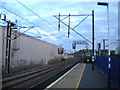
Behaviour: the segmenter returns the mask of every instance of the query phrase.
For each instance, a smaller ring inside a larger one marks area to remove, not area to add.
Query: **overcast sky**
[[[60,31],[57,30],[58,26],[58,20],[52,15],[58,15],[59,13],[62,15],[69,15],[69,13],[72,15],[78,15],[87,14],[91,14],[93,9],[95,13],[95,48],[97,48],[97,43],[99,43],[103,44],[102,41],[103,39],[107,39],[108,35],[107,26],[107,8],[104,6],[99,6],[97,5],[97,0],[95,0],[96,2],[90,2],[89,0],[85,0],[88,2],[82,2],[79,0],[75,1],[77,2],[65,1],[58,2],[50,1],[42,2],[37,0],[29,1],[18,0],[10,1],[6,0],[1,2],[1,7],[0,12],[4,13],[7,15],[7,19],[14,21],[16,20],[18,21],[17,25],[22,26],[35,26],[34,29],[30,29],[26,34],[28,34],[32,36],[38,36],[42,37],[40,39],[54,44],[60,46],[61,46],[67,50],[73,49],[72,48],[72,44],[74,40],[85,40],[77,34],[71,30],[70,31],[70,38],[67,38],[68,28],[64,25],[61,22],[61,27]],[[111,45],[111,49],[115,49],[117,46],[117,44],[115,43],[117,39],[118,21],[118,3],[117,1],[115,2],[109,2],[109,6],[110,24],[110,29]],[[91,41],[92,39],[92,30],[91,23],[92,17],[90,16],[88,16],[86,20],[79,25],[75,30],[85,37],[89,40]],[[78,16],[76,17],[71,17],[71,28],[72,28],[76,25],[87,16]],[[81,49],[85,49],[85,45],[77,45],[77,50]],[[15,15],[8,11],[9,10],[22,17],[26,20],[23,20],[23,19]],[[67,25],[68,23],[68,18],[62,21],[66,23]],[[31,10],[36,13],[38,15],[36,15],[30,11]],[[21,33],[22,32],[27,29],[21,29]],[[89,44],[89,48],[92,48],[90,42]],[[29,10],[23,6],[24,5],[30,9],[30,10]],[[36,31],[37,29],[40,33],[40,34]],[[28,22],[26,21],[27,20],[30,21]],[[5,9],[1,8],[4,7]],[[40,17],[36,16],[39,15]],[[31,23],[33,24],[29,23],[30,22],[33,22]],[[107,40],[106,43],[107,45]]]

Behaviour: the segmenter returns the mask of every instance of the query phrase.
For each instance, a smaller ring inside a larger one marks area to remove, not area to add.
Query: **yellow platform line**
[[[82,74],[81,72],[78,82],[76,86],[76,89],[75,90],[77,90],[77,88],[78,88],[83,75],[84,70],[86,66],[86,64],[83,64]]]

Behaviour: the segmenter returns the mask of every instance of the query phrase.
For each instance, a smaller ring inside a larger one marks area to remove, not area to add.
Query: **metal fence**
[[[120,57],[111,57],[111,78],[112,82],[118,86],[120,89]],[[107,75],[108,75],[108,57],[102,56],[98,57],[96,57],[95,62],[96,65]]]

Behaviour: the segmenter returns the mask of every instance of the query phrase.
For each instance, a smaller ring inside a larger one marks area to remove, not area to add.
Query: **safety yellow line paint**
[[[81,79],[83,75],[83,74],[86,64],[83,65],[82,73],[80,75],[78,82],[76,86],[76,89],[74,90],[78,90],[77,89],[79,86]]]

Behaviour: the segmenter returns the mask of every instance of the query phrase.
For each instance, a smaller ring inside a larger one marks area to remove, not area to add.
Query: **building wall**
[[[13,65],[19,64],[20,62],[22,63],[23,61],[24,65],[26,62],[26,64],[35,63],[39,63],[44,61],[45,64],[46,60],[48,60],[59,56],[58,52],[58,48],[60,47],[54,45],[41,40],[38,40],[34,38],[26,36],[27,35],[21,35],[21,36],[16,39],[16,40],[12,42],[12,50],[13,48],[12,54],[12,58],[13,62],[12,60]],[[15,61],[16,59],[17,61],[17,62]],[[15,50],[16,48],[16,52]]]
[[[5,62],[5,42],[6,44],[5,39],[6,41],[5,36],[6,32],[5,31],[5,27],[1,27],[0,25],[0,71],[3,66]]]
[[[11,47],[11,64],[9,65],[17,67],[25,65],[28,65],[32,63],[33,64],[39,63],[46,64],[48,60],[52,59],[53,58],[61,56],[58,53],[58,48],[60,48],[60,47],[49,43],[41,40],[39,40],[30,36],[23,34],[21,34],[17,39],[13,40],[12,39]],[[14,35],[13,33],[12,36],[12,38],[13,38],[19,35],[21,33],[16,32],[15,34],[13,30]],[[2,48],[3,48],[3,47],[0,42],[0,45],[0,54],[2,50],[1,49]],[[0,32],[0,39],[1,39],[0,41],[1,42],[3,42],[2,41],[1,37],[3,36],[1,34],[3,33]],[[4,58],[3,62],[4,60],[3,65],[5,65],[5,59]],[[5,52],[5,46],[4,48],[4,54]],[[1,28],[0,30],[1,32],[2,31]],[[5,39],[4,37],[4,41],[6,41]],[[2,56],[1,54],[0,55]]]

